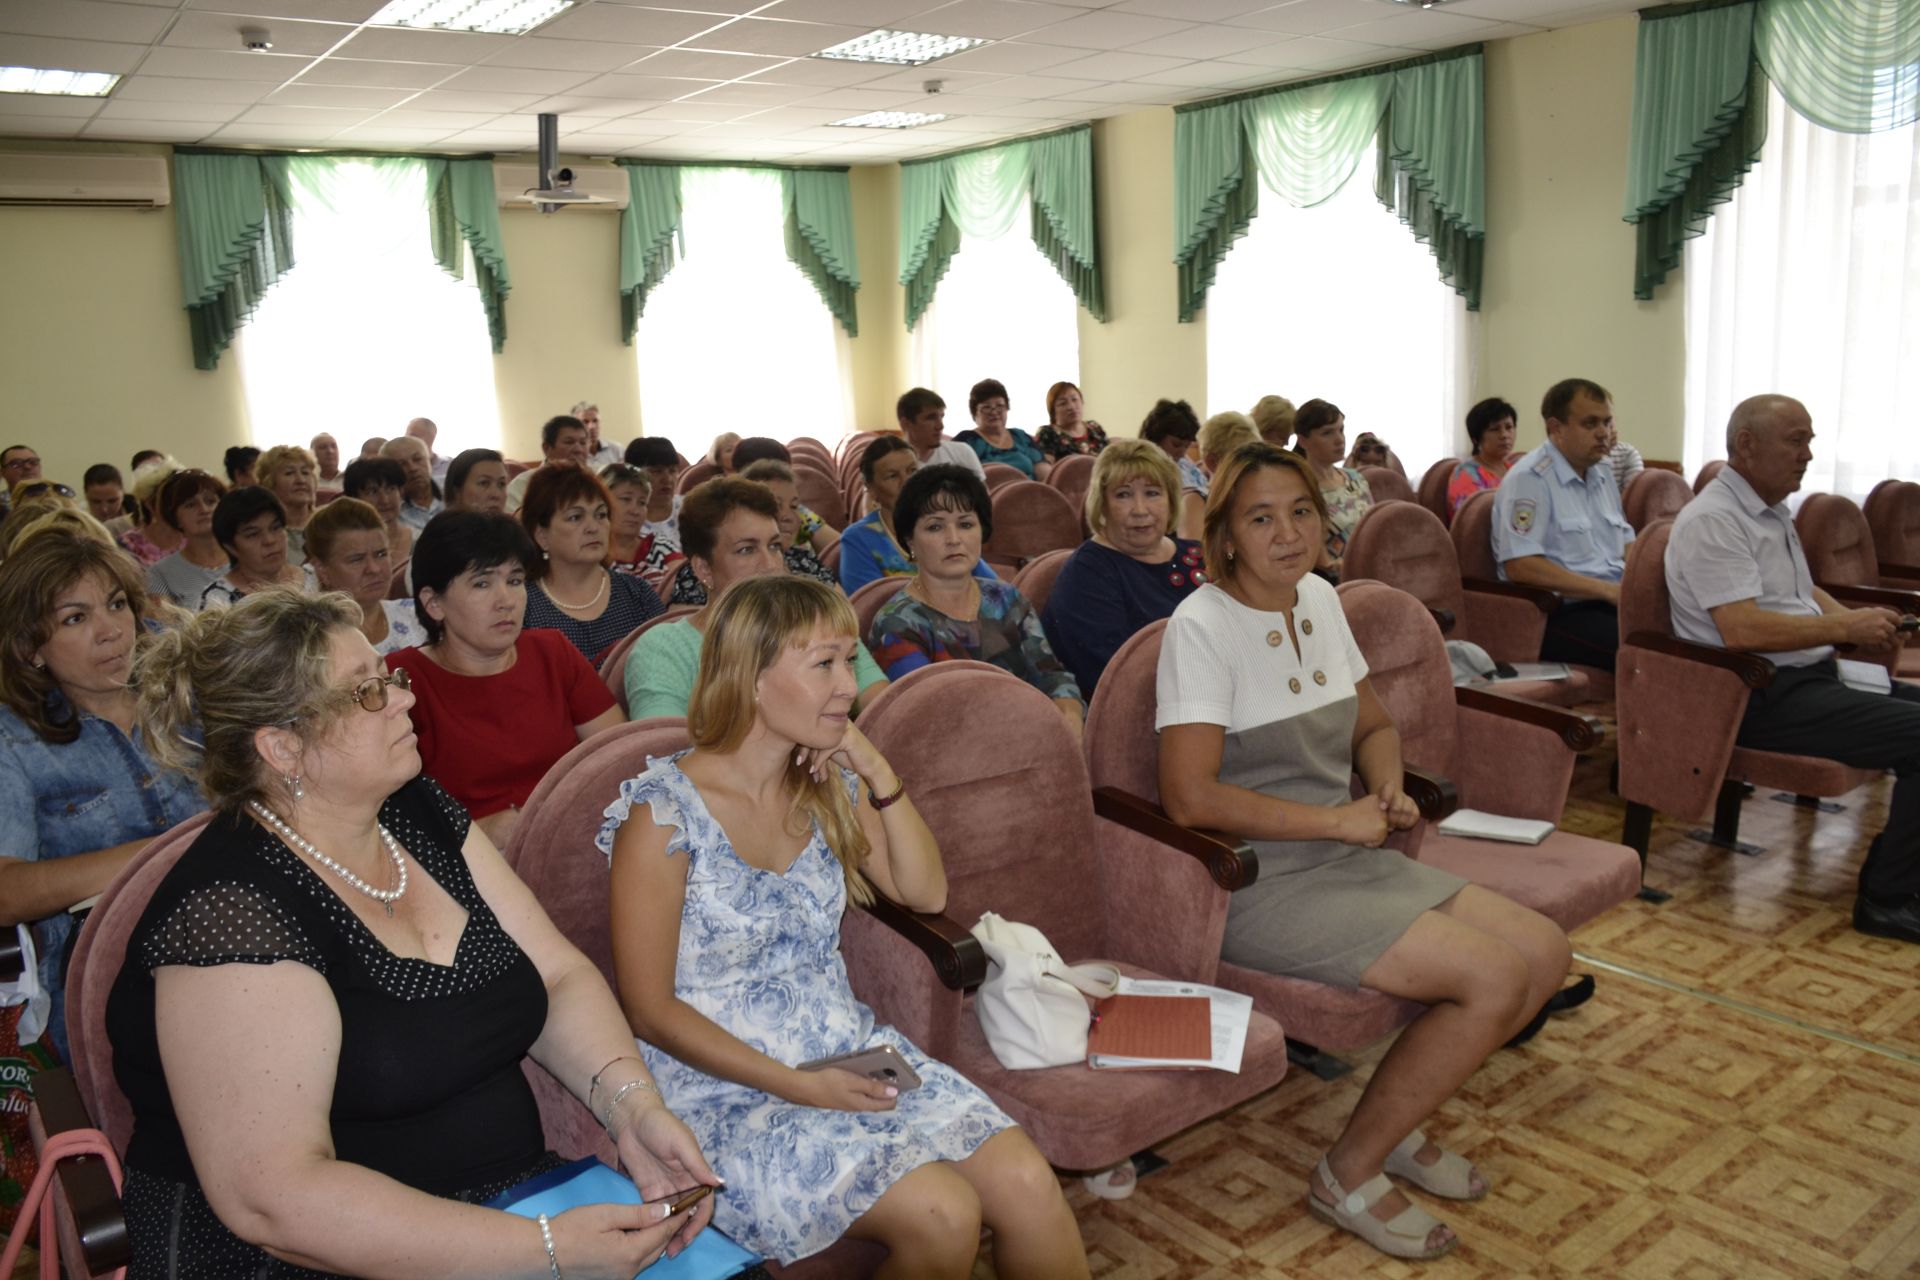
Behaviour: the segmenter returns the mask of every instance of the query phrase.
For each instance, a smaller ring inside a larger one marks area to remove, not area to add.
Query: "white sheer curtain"
[[[1299,209],[1265,189],[1258,214],[1225,259],[1207,298],[1208,413],[1248,409],[1265,394],[1281,394],[1299,405],[1312,398],[1331,400],[1346,414],[1348,442],[1368,430],[1387,442],[1414,479],[1437,458],[1465,452],[1464,419],[1472,371],[1474,329],[1462,299],[1438,278],[1432,255],[1373,194],[1374,151],[1370,147],[1340,190],[1320,205]]]
[[[1686,251],[1684,270],[1686,319],[1685,464],[1690,475],[1707,460],[1725,457],[1724,426],[1738,401],[1766,391],[1793,395],[1809,407],[1817,436],[1802,492],[1829,491],[1859,500],[1883,478],[1920,479],[1920,430],[1913,390],[1920,382],[1920,125],[1866,135],[1841,134],[1816,126],[1790,110],[1776,90],[1769,97],[1769,136],[1760,161]]]
[[[430,247],[425,165],[405,157],[342,161],[318,158],[293,161],[295,265],[269,293],[235,341],[254,444],[306,443],[321,430],[337,436],[344,460],[356,456],[364,437],[399,436],[412,417],[430,417],[439,427],[435,450],[446,457],[470,447],[499,447],[501,433],[489,334],[469,257],[464,280],[457,280],[436,266]]]
[[[778,173],[770,170],[689,168],[682,179],[682,223],[685,251],[663,282],[650,293],[635,336],[643,421],[647,435],[665,435],[688,458],[704,457],[715,437],[725,432],[787,440],[806,435],[832,445],[852,428],[852,392],[845,336],[808,279],[786,258],[782,189]]]
[[[973,425],[967,413],[968,393],[975,382],[994,377],[1007,387],[1010,401],[1009,425],[1034,433],[1047,422],[1044,394],[1055,381],[1079,382],[1078,304],[1070,288],[1036,248],[1028,228],[1024,199],[1010,225],[991,238],[963,233],[961,246],[912,334],[910,363],[915,383],[936,390],[947,402],[947,435],[953,436]]]

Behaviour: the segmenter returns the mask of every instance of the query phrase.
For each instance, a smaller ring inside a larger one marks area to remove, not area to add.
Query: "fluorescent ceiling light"
[[[504,34],[520,34],[535,28],[573,5],[574,0],[391,0],[367,21],[370,25],[391,26]]]
[[[951,118],[949,114],[934,114],[894,111],[875,111],[840,120],[829,122],[831,126],[842,126],[887,129],[902,129],[911,128]]]
[[[0,92],[12,93],[75,96],[106,96],[121,77],[117,74],[8,66],[0,66]]]
[[[907,65],[920,65],[989,43],[986,39],[880,29],[820,51],[810,56],[818,58]]]

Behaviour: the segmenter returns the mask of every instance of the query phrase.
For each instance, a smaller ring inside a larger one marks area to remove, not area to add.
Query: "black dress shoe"
[[[1860,933],[1920,944],[1920,894],[1892,900],[1876,900],[1862,894],[1856,897],[1853,913],[1853,928]]]

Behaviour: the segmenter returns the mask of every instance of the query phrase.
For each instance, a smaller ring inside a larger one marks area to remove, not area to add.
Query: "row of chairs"
[[[1135,636],[1114,659],[1094,699],[1082,748],[1041,693],[993,666],[963,661],[930,665],[891,685],[862,717],[863,729],[914,786],[915,802],[939,839],[950,885],[946,913],[922,916],[884,902],[845,917],[842,943],[856,993],[887,1021],[979,1084],[1027,1130],[1059,1168],[1104,1168],[1274,1086],[1288,1070],[1288,1036],[1331,1051],[1359,1048],[1395,1030],[1421,1012],[1412,1002],[1227,966],[1219,958],[1230,895],[1258,878],[1258,857],[1235,838],[1176,826],[1158,806],[1153,719],[1162,622]],[[1410,793],[1426,821],[1393,841],[1404,854],[1445,867],[1542,911],[1570,930],[1635,893],[1639,874],[1630,849],[1564,832],[1534,850],[1442,836],[1429,825],[1458,804],[1556,822],[1562,813],[1575,755],[1599,741],[1595,723],[1566,711],[1450,686],[1440,631],[1418,600],[1377,582],[1347,582],[1339,594],[1382,699],[1401,730]],[[1257,1003],[1241,1073],[1092,1072],[1081,1065],[1011,1073],[995,1061],[969,1005],[986,959],[964,924],[988,909],[1037,925],[1073,960],[1107,959],[1129,974],[1217,984],[1248,993]],[[687,745],[681,719],[622,724],[580,745],[548,772],[505,854],[560,927],[613,980],[606,908],[607,864],[590,846],[606,797],[654,757]],[[106,892],[81,932],[68,993],[77,1100],[43,1125],[51,1131],[86,1123],[79,1107],[124,1151],[132,1118],[113,1078],[104,1007],[133,926],[153,890],[205,821],[195,818],[148,846]],[[593,1118],[540,1067],[527,1063],[549,1143],[564,1157],[613,1156]],[[90,1248],[67,1253],[99,1269],[112,1265],[117,1212],[92,1169],[61,1167],[69,1207],[63,1230],[86,1223]],[[881,1259],[876,1248],[850,1241],[774,1275],[788,1277],[868,1276]]]

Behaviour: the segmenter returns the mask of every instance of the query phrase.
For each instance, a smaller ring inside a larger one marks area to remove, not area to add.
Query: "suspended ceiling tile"
[[[533,128],[538,114],[557,114],[561,116],[563,130],[569,118],[604,119],[627,115],[659,105],[680,95],[662,92],[642,97],[589,97],[575,94],[555,96],[532,103],[524,112],[510,113],[502,118],[524,119],[529,129]]]
[[[628,119],[645,121],[649,126],[662,121],[673,121],[704,124],[732,121],[753,113],[753,109],[719,103],[706,103],[694,98],[694,100],[666,103],[638,114]]]
[[[734,81],[720,84],[716,87],[697,91],[697,100],[704,102],[718,102],[742,106],[763,107],[783,106],[809,96],[818,91],[810,86],[770,84],[753,81]]]
[[[374,125],[344,130],[335,137],[336,144],[390,148],[433,147],[451,135],[442,131],[385,127]]]
[[[912,29],[931,33],[978,37],[994,40],[1007,39],[1080,16],[1086,11],[1053,4],[1028,3],[1023,0],[956,0],[951,4],[915,16]]]
[[[729,20],[724,16],[612,4],[590,4],[569,10],[539,27],[539,38],[594,41],[659,46],[669,46]]]
[[[1011,41],[999,41],[957,54],[928,65],[977,72],[997,72],[1016,74],[1038,71],[1084,56],[1084,51],[1058,46],[1033,44]]]
[[[763,16],[786,19],[845,24],[873,29],[890,27],[898,30],[906,17],[921,13],[934,6],[935,0],[782,0],[777,5],[763,11]]]
[[[1378,19],[1417,11],[1382,0],[1294,0],[1290,3],[1222,19],[1223,24],[1301,35],[1308,35]]]
[[[485,127],[498,118],[498,112],[459,112],[416,109],[414,101],[400,107],[383,113],[376,120],[368,122],[383,127],[438,130],[442,135],[471,128]]]
[[[329,133],[368,121],[376,113],[368,110],[358,109],[280,106],[269,103],[247,108],[237,122],[243,124],[310,128],[318,132]]]
[[[241,121],[226,126],[207,136],[209,140],[224,143],[242,143],[266,145],[324,145],[338,130],[317,131],[310,126],[254,123]]]
[[[995,112],[1002,117],[1021,119],[1038,119],[1067,120],[1079,118],[1091,104],[1083,100],[1054,98],[1025,101],[1009,101],[996,105]]]
[[[994,87],[1004,83],[1006,78],[997,74],[964,72],[944,69],[938,63],[920,67],[899,68],[863,87],[876,90],[924,91],[925,83],[938,80],[944,91],[960,94],[993,93]]]
[[[666,49],[632,66],[630,70],[633,74],[715,80],[730,80],[744,77],[781,65],[784,59],[745,54]]]
[[[550,95],[562,93],[590,78],[586,73],[570,71],[547,71],[488,65],[463,70],[440,86],[447,90],[465,92],[499,92]]]
[[[4,132],[4,121],[21,116],[54,117],[83,120],[93,116],[112,102],[102,98],[28,94],[0,94],[0,132]],[[136,104],[143,106],[151,105],[167,108],[191,104],[160,103],[156,104]],[[167,119],[166,115],[155,115],[155,119]],[[140,115],[138,111],[124,114]],[[236,105],[232,109],[237,112],[240,108]]]
[[[845,113],[836,109],[792,106],[775,108],[760,112],[751,117],[750,123],[770,133],[778,134],[793,130],[824,126]]]
[[[240,33],[243,28],[266,30],[271,41],[273,54],[323,55],[355,33],[356,27],[346,24],[277,20],[270,22],[259,19],[206,12],[183,13],[161,43],[162,47],[200,48],[248,53]]]
[[[357,24],[368,20],[384,6],[385,0],[186,0],[185,9],[242,12],[250,16],[335,21]]]
[[[27,66],[40,68],[127,74],[138,65],[148,46],[138,44],[0,33],[0,65]]]
[[[508,51],[516,37],[482,33],[392,28],[361,28],[339,52],[345,57],[382,60],[436,62],[470,65]]]
[[[1090,82],[1077,96],[1082,99],[1096,102],[1116,103],[1166,104],[1179,101],[1188,95],[1175,86],[1145,83],[1133,84],[1102,84]]]
[[[868,28],[833,24],[779,21],[757,17],[745,17],[684,41],[684,47],[792,57],[806,56],[866,34]]]
[[[1135,80],[1152,72],[1173,70],[1187,63],[1189,59],[1159,56],[1133,52],[1107,51],[1050,68],[1050,76],[1083,80],[1126,81]]]
[[[300,78],[300,83],[394,88],[423,89],[439,83],[455,73],[458,68],[443,64],[381,61],[330,57],[314,63]]]
[[[1138,78],[1141,82],[1205,89],[1218,89],[1238,85],[1246,81],[1254,69],[1246,64],[1215,61],[1189,63],[1169,71],[1149,73]]]
[[[449,144],[456,144],[463,148],[473,147],[489,150],[508,151],[533,143],[533,136],[527,132],[508,130],[483,129],[466,131],[454,135],[447,140]]]
[[[656,75],[620,74],[599,77],[577,87],[572,93],[573,97],[644,98],[664,101],[675,99],[724,82],[718,79],[680,78]]]
[[[790,60],[756,72],[744,82],[751,83],[786,84],[801,87],[825,88],[832,87],[850,87],[872,81],[892,72],[896,68],[885,65],[805,58]]]
[[[90,140],[103,141],[129,141],[170,143],[178,145],[199,143],[212,129],[185,122],[150,122],[126,120],[96,120],[87,124],[79,135]]]
[[[86,123],[75,117],[23,115],[0,115],[0,135],[70,137],[76,136]]]
[[[841,116],[849,116],[877,110],[920,110],[924,95],[892,91],[888,92],[858,89],[841,89],[828,91],[800,101],[795,106],[837,108]]]
[[[95,39],[126,43],[150,43],[164,32],[173,15],[168,10],[90,0],[9,0],[0,7],[0,32],[54,38]]]
[[[1124,0],[1110,6],[1114,12],[1138,14],[1197,22],[1212,22],[1265,8],[1271,7],[1271,0]]]
[[[120,120],[143,120],[151,122],[182,121],[212,126],[228,123],[250,108],[243,104],[224,104],[169,102],[108,101],[100,110],[100,118]]]
[[[1341,57],[1360,57],[1374,61],[1386,61],[1396,56],[1395,50],[1320,37],[1305,36],[1224,56],[1219,60],[1261,66],[1286,67],[1304,67]]]
[[[1627,14],[1645,6],[1636,0],[1497,0],[1455,0],[1446,7],[1450,13],[1535,25],[1544,27],[1567,25],[1574,21],[1588,21],[1602,17]]]
[[[116,101],[198,101],[224,103],[248,103],[257,101],[275,89],[271,83],[176,78],[142,74],[130,77],[116,86],[112,96]]]
[[[307,56],[153,47],[140,65],[143,74],[195,78],[283,83],[305,70],[314,61]]]
[[[1336,30],[1333,34],[1339,38],[1358,42],[1438,49],[1482,40],[1494,24],[1486,20],[1435,11],[1416,11],[1384,20],[1376,20]]]
[[[275,105],[314,107],[359,108],[370,110],[382,110],[393,107],[414,96],[415,91],[406,89],[320,85],[299,82],[276,89],[266,101]]]
[[[499,92],[485,93],[450,91],[436,88],[419,94],[408,101],[406,105],[411,108],[430,111],[479,112],[490,116],[525,110],[543,96],[538,94],[520,94]]]
[[[1087,80],[1051,75],[1022,75],[1007,77],[977,91],[980,96],[1005,99],[1035,99],[1070,95],[1086,87]]]
[[[1119,49],[1139,42],[1177,33],[1195,24],[1104,10],[1084,14],[1051,26],[1028,32],[1024,38],[1031,42],[1097,49]]]
[[[536,36],[524,36],[514,40],[502,50],[479,60],[490,66],[542,70],[604,73],[617,70],[654,51],[649,47],[540,38]]]

